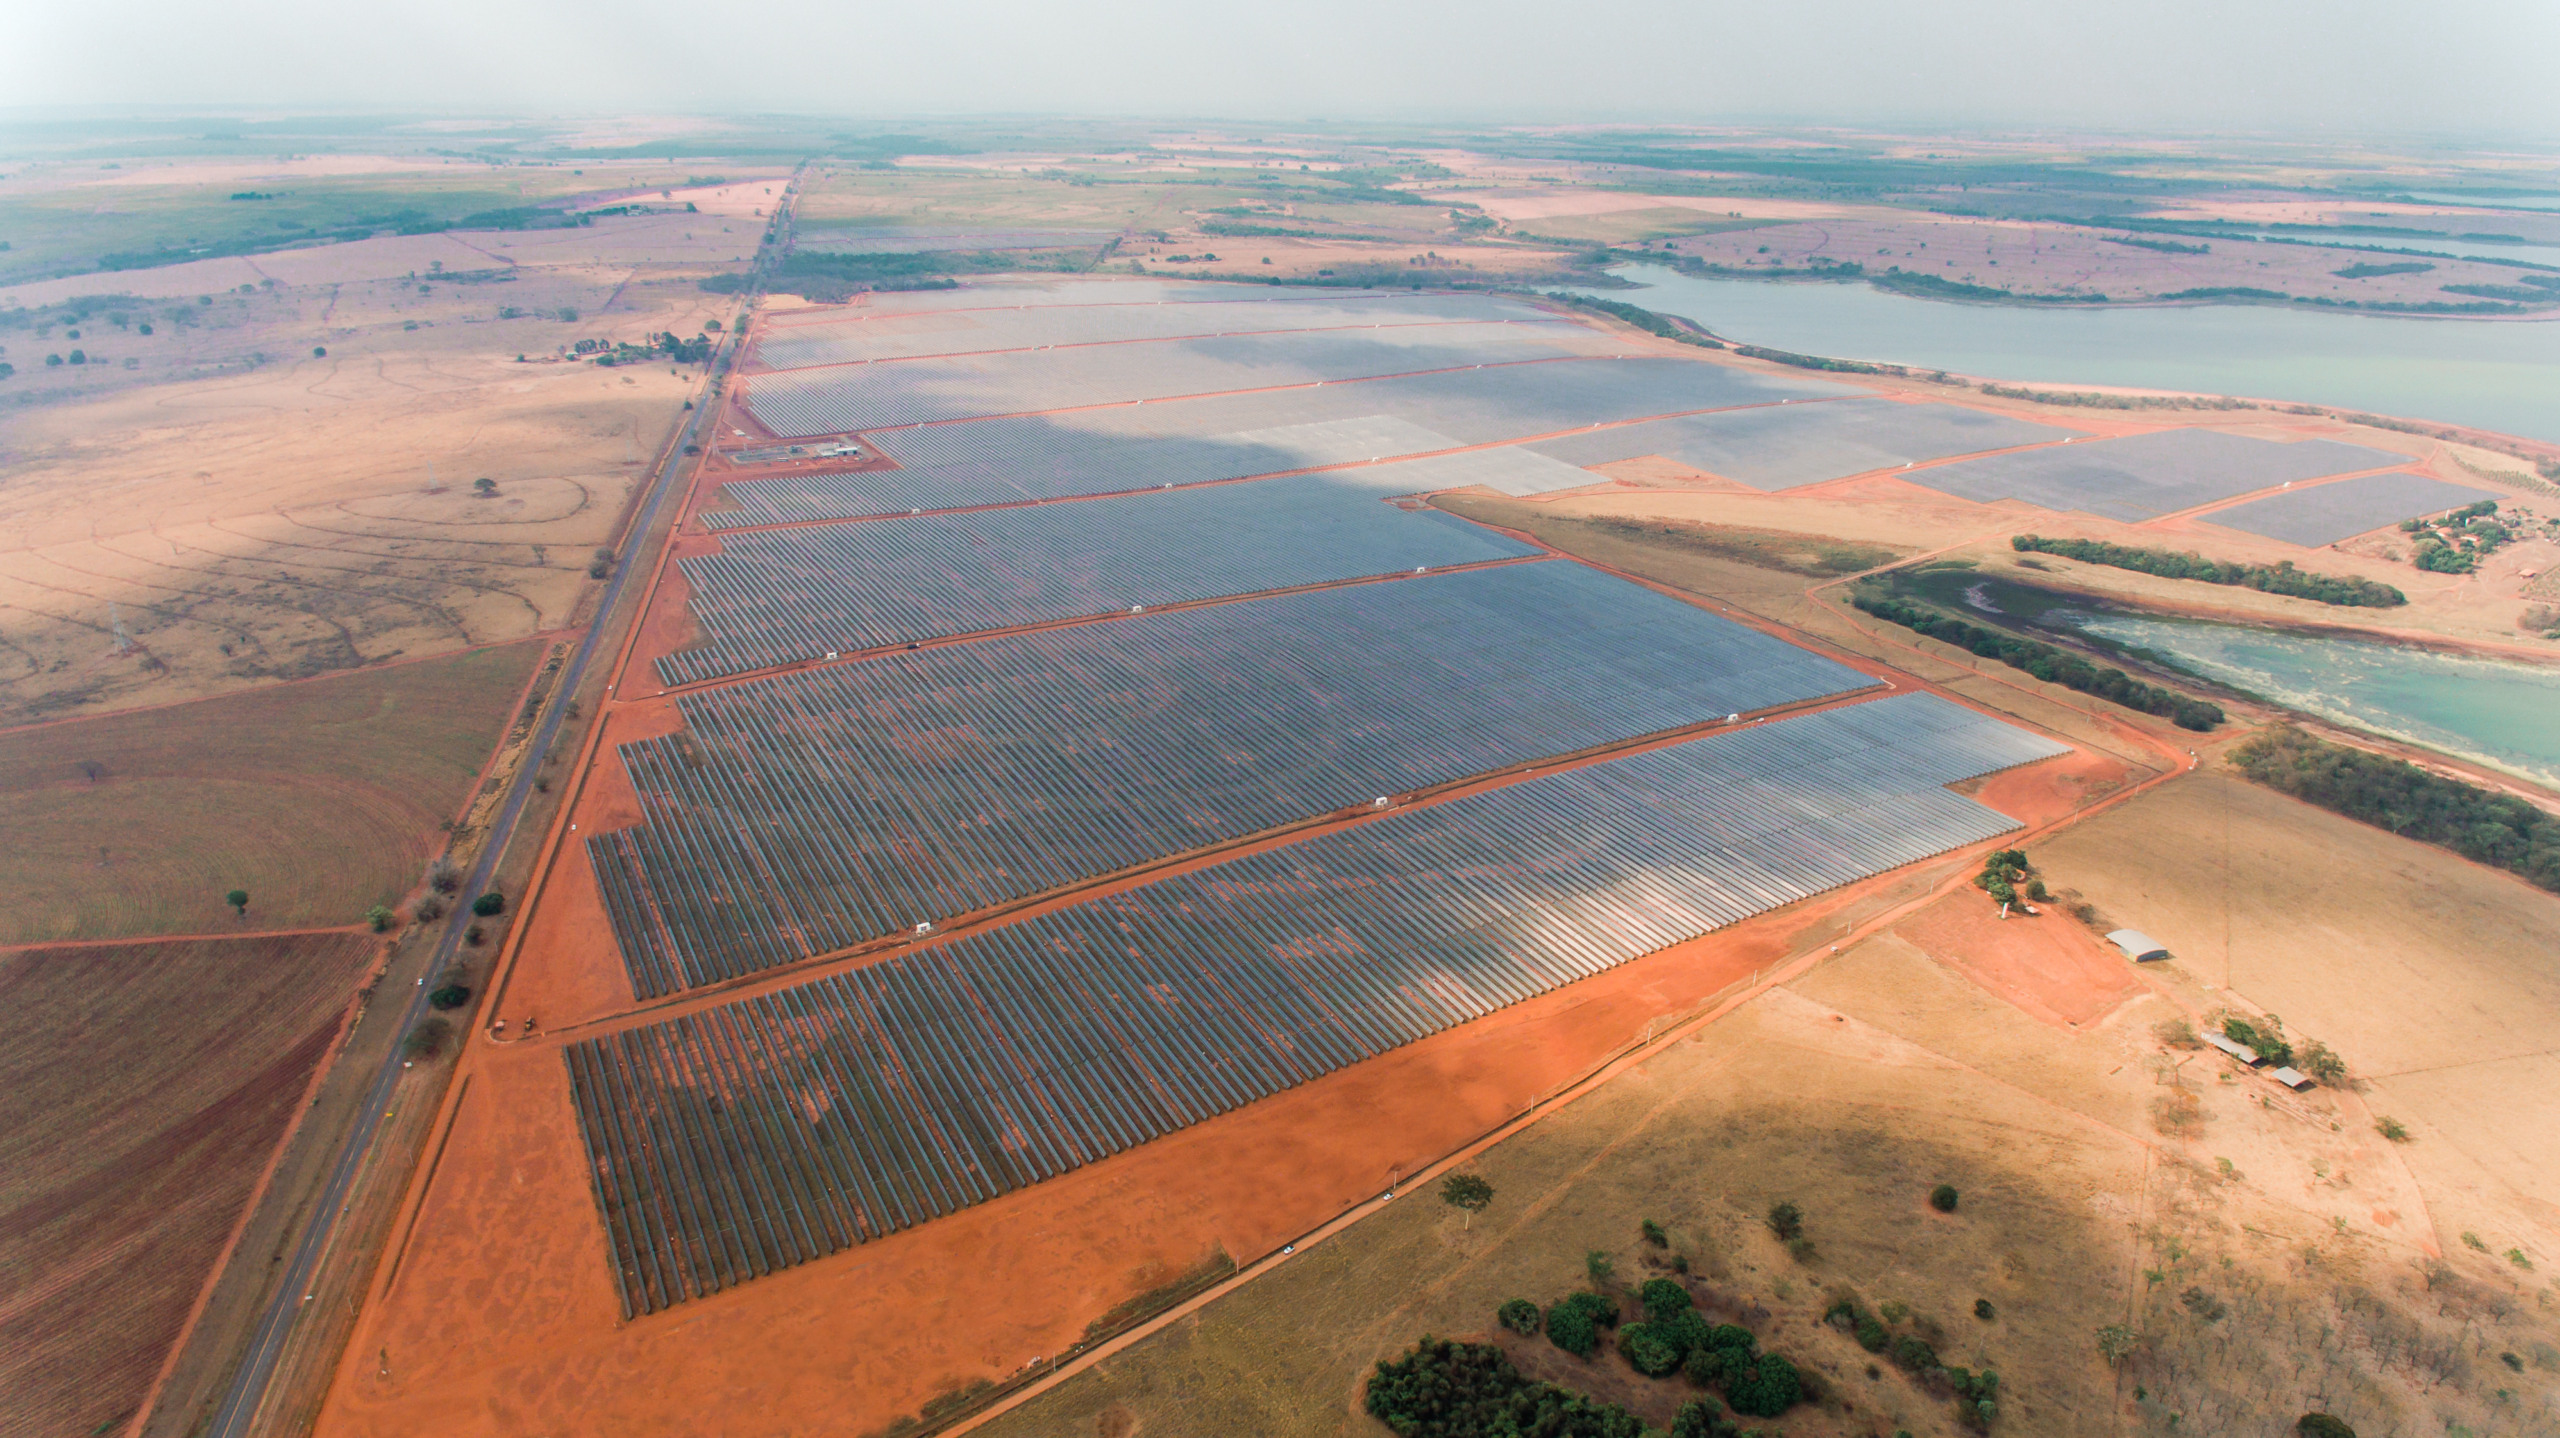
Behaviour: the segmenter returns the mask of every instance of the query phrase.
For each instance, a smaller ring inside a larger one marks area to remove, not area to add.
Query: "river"
[[[1778,282],[1693,278],[1659,265],[1628,265],[1612,272],[1647,288],[1601,295],[1691,319],[1728,338],[1805,353],[1888,362],[2045,386],[2099,385],[2181,390],[2324,404],[2422,420],[2455,423],[2560,443],[2560,320],[2502,321],[2387,317],[2259,305],[2061,306],[1955,304],[1882,292],[1859,283]]]

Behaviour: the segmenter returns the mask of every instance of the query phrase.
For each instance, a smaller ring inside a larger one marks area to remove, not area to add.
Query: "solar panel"
[[[2501,498],[2494,491],[2403,472],[2367,476],[2297,489],[2204,515],[2213,524],[2309,547],[2325,546],[2403,520],[2457,508],[2485,499]]]
[[[2406,457],[2371,448],[2320,440],[2285,443],[2200,429],[2187,428],[1983,457],[1911,472],[1910,480],[1925,487],[1972,500],[2019,499],[2051,509],[2076,510],[2128,521],[2151,518],[2283,483],[2402,464]]]
[[[1396,813],[727,1005],[570,1045],[564,1054],[626,1315],[654,1311],[888,1234],[1062,1173],[1765,910],[2017,827],[1943,785],[2065,751],[2065,747],[1930,696],[1914,694],[1729,732]]]
[[[1950,405],[1908,403],[1869,397],[1759,407],[1620,427],[1534,443],[1536,452],[1585,468],[1652,454],[1763,490],[1786,489],[1918,461],[2061,440],[2078,432]]]

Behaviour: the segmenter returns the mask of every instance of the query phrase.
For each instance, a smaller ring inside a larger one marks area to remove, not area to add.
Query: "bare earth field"
[[[129,1420],[159,1376],[280,1141],[297,1115],[381,942],[370,935],[324,934],[26,949],[0,952],[0,999],[17,1020],[0,1039],[0,1295],[0,1405],[11,1433],[96,1434]]]
[[[167,933],[352,926],[372,904],[397,904],[444,842],[438,828],[455,819],[546,649],[541,643],[518,643],[303,683],[275,685],[206,701],[0,732],[0,822],[11,838],[16,898],[0,921],[0,944]],[[252,895],[247,915],[235,915],[222,898],[233,887]]]

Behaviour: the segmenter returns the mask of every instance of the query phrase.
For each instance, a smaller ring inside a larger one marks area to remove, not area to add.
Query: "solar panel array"
[[[1096,306],[1024,306],[910,314],[858,312],[852,317],[767,331],[757,344],[756,359],[771,369],[1035,347],[1383,325],[1402,326],[1510,319],[1543,320],[1541,312],[1520,303],[1482,295],[1412,295],[1335,301],[1283,298]]]
[[[1770,908],[2016,827],[1943,784],[2061,752],[2063,747],[1929,696],[1910,695],[1723,734],[1394,814],[768,994],[570,1046],[567,1062],[626,1316],[658,1310],[997,1197]]]
[[[2308,547],[2328,545],[2406,519],[2438,513],[2482,500],[2500,498],[2494,491],[2403,472],[2365,476],[2281,493],[2204,516],[2215,524]]]
[[[2284,483],[2403,464],[2405,456],[2361,446],[2318,440],[2285,443],[2200,429],[2187,428],[1990,456],[1914,471],[1908,478],[1922,486],[1971,500],[2019,499],[2050,509],[2080,511],[2127,521],[2147,519]]]
[[[762,375],[749,380],[744,402],[757,421],[780,437],[825,434],[992,415],[1001,415],[1564,357],[1593,352],[1606,338],[1569,324],[1541,320],[1408,326],[1183,339],[901,360]]]
[[[1375,379],[1270,392],[1201,397],[1053,416],[991,419],[895,431],[874,440],[902,469],[731,482],[724,492],[740,509],[703,518],[713,528],[997,504],[1209,481],[1517,439],[1652,415],[1843,394],[1837,385],[1750,374],[1696,360],[1644,358],[1560,361]]]
[[[1522,762],[1874,684],[1856,671],[1648,589],[1573,563],[1545,562],[1398,580],[995,638],[780,675],[680,697],[685,731],[619,748],[647,822],[588,840],[588,850],[635,993],[645,997],[747,974],[1212,844]]]
[[[1951,405],[1906,403],[1866,396],[1811,404],[1780,405],[1663,420],[1538,442],[1535,451],[1578,466],[1592,466],[1654,454],[1763,490],[1786,489],[1918,461],[2061,440],[2078,432]]]
[[[849,651],[1158,605],[1538,553],[1537,549],[1434,511],[1408,511],[1383,502],[1401,465],[1382,466],[1050,505],[732,534],[719,552],[679,560],[705,643],[657,660],[664,681],[676,686]]]

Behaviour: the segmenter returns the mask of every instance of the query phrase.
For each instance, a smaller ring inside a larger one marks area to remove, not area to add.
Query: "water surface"
[[[2479,320],[2400,318],[2253,305],[2097,307],[1956,304],[1887,293],[1856,283],[1795,283],[1693,278],[1659,265],[1628,265],[1612,272],[1647,288],[1604,295],[1697,321],[1728,338],[1807,353],[1896,363],[2045,386],[2104,385],[2183,390],[2322,404],[2467,425],[2560,443],[2560,320]]]
[[[2560,787],[2560,668],[2452,655],[2403,646],[2345,638],[2288,634],[2241,625],[2107,613],[2069,615],[2075,626],[2090,634],[2159,653],[2186,669],[2305,713],[2466,759],[2551,787]]]

